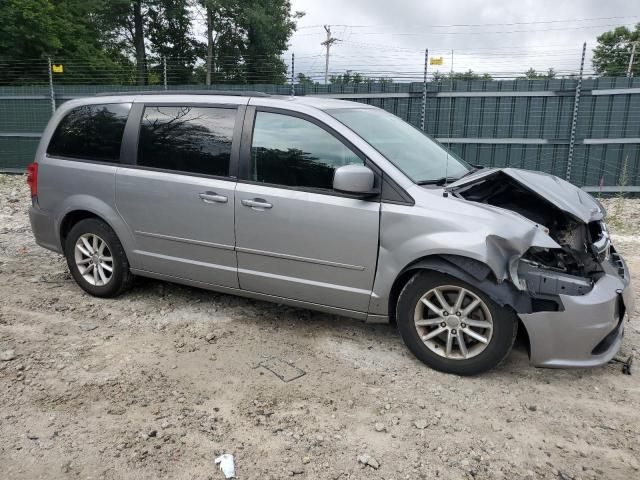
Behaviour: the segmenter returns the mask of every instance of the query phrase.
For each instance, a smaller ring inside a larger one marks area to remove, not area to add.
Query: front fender
[[[548,248],[559,248],[558,244],[533,223],[515,214],[508,213],[502,214],[489,209],[475,208],[465,210],[457,207],[464,201],[453,199],[437,199],[431,207],[383,204],[381,212],[380,242],[378,264],[369,310],[370,315],[388,316],[390,294],[395,281],[408,266],[423,258],[452,255],[471,259],[487,266],[492,273],[491,282],[500,284],[509,278],[509,262],[515,257],[519,257],[532,246]]]

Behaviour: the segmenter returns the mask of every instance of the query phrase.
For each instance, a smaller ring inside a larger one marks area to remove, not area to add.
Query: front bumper
[[[527,331],[530,342],[530,360],[533,365],[543,367],[590,367],[604,364],[611,360],[619,350],[624,332],[624,320],[633,314],[635,307],[634,297],[628,268],[621,256],[612,253],[612,259],[603,263],[606,274],[597,281],[590,292],[581,296],[559,295],[565,311],[541,312],[519,315]]]

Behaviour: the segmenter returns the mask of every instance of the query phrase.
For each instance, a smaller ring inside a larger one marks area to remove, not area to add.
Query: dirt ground
[[[316,479],[410,479],[453,478],[484,479],[625,479],[640,478],[640,359],[631,376],[623,375],[619,363],[588,370],[552,370],[529,367],[525,348],[520,344],[500,368],[479,377],[461,378],[434,372],[416,360],[405,348],[394,326],[378,325],[139,278],[132,291],[117,299],[105,300],[89,297],[72,280],[62,257],[35,245],[28,222],[28,193],[23,176],[0,176],[0,355],[12,360],[0,360],[0,477],[4,479],[72,478],[95,479],[223,479],[213,460],[222,453],[234,454],[238,479],[278,479],[288,477]],[[608,207],[616,211],[616,243],[636,275],[640,275],[640,200],[608,201]],[[628,324],[620,358],[640,351],[640,329],[635,321]],[[303,370],[304,375],[286,383],[262,365],[270,364],[287,375]]]

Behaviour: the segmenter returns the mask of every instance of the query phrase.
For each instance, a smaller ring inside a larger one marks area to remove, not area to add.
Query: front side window
[[[228,176],[230,162],[232,141],[237,109],[183,106],[157,106],[145,108],[141,125],[137,161],[138,165],[178,171],[219,176]]]
[[[122,138],[131,104],[105,104],[103,105],[90,105],[74,108],[60,121],[48,145],[47,154],[57,156],[108,162],[119,162]]]
[[[304,119],[282,114],[258,111],[256,115],[251,151],[250,179],[257,182],[287,186],[326,189],[332,189],[333,179],[335,169],[344,165],[365,163],[361,159],[336,138],[320,127]]]

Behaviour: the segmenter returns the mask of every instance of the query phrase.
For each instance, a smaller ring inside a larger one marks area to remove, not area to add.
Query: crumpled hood
[[[448,185],[446,189],[452,192],[492,179],[501,173],[506,175],[517,182],[523,187],[547,201],[551,203],[564,212],[585,223],[602,219],[604,215],[604,211],[592,196],[570,183],[550,174],[514,168],[486,168],[478,171]]]

